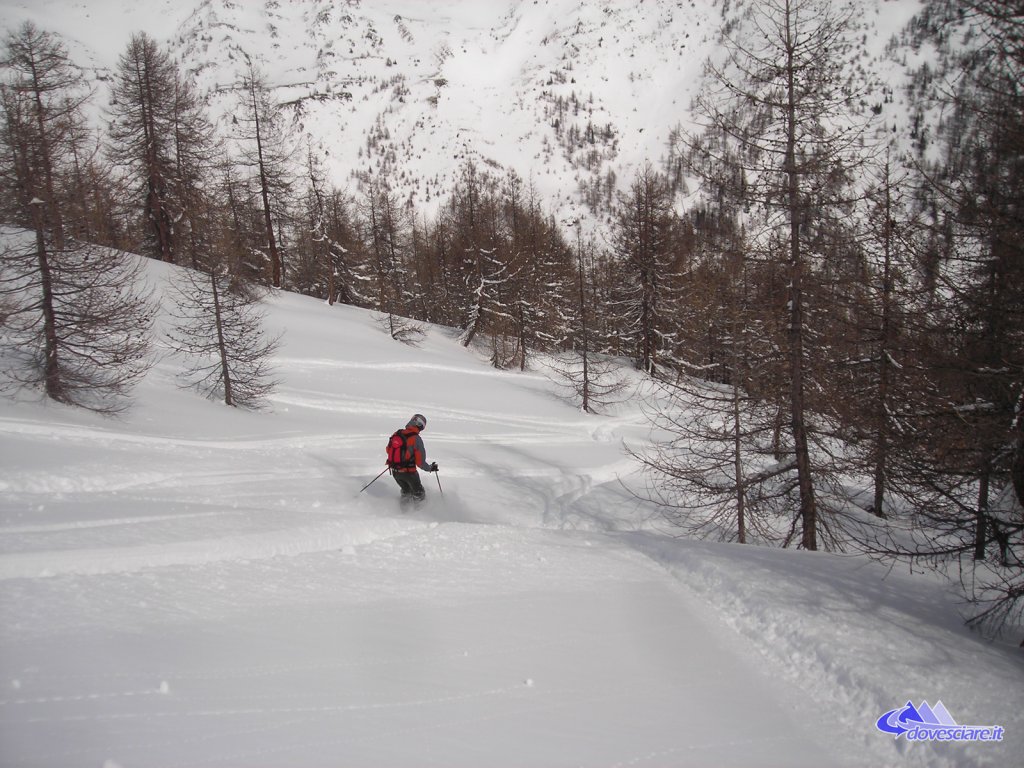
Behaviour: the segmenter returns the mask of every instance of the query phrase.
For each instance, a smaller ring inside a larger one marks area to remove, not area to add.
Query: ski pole
[[[367,484],[360,490],[360,494],[364,491],[378,479],[390,469],[387,466],[382,472]]]
[[[434,473],[437,480],[439,488],[439,492],[443,497],[443,491],[441,487],[441,484],[439,476],[439,473],[436,469]]]

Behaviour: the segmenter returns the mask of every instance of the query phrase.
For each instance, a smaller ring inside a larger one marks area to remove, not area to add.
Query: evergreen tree
[[[327,184],[323,171],[310,148],[307,157],[307,188],[301,205],[302,215],[296,238],[296,254],[293,267],[292,286],[300,292],[324,298],[331,306],[336,302],[354,304],[363,300],[356,287],[355,262],[358,238],[352,218],[350,201],[338,190]]]
[[[13,239],[0,254],[0,304],[5,305],[2,342],[9,368],[4,372],[11,383],[41,387],[49,399],[103,413],[115,413],[128,407],[130,389],[149,368],[150,337],[154,308],[143,281],[140,263],[136,257],[107,248],[67,240],[58,249],[43,220],[44,204],[39,200],[35,236]]]
[[[550,322],[549,327],[558,335],[543,335],[544,346],[553,349],[549,365],[555,381],[567,389],[571,398],[585,412],[592,413],[618,399],[625,387],[618,364],[599,353],[597,340],[592,326],[597,313],[593,281],[594,241],[590,238],[584,246],[582,218],[578,218],[574,223],[577,237],[575,274],[560,280],[551,280],[560,274],[556,269],[544,270],[548,277],[547,290],[542,299],[549,312]]]
[[[671,190],[665,178],[647,165],[638,175],[628,194],[620,196],[612,237],[613,245],[629,288],[629,294],[624,303],[624,330],[635,346],[633,356],[638,368],[650,374],[658,372],[663,357],[671,358],[674,348],[673,310],[676,297],[674,279],[677,272],[675,244],[673,240],[675,220]]]
[[[1024,465],[1021,421],[1024,372],[1024,219],[1020,190],[1024,180],[1024,101],[1021,85],[1024,57],[1021,35],[1024,27],[1017,4],[1004,0],[973,0],[964,4],[935,0],[927,4],[916,25],[931,36],[942,57],[928,74],[946,85],[934,90],[947,108],[933,135],[944,156],[937,162],[919,161],[927,184],[925,196],[932,219],[934,249],[921,262],[932,291],[926,319],[923,360],[933,387],[931,409],[919,411],[912,423],[919,443],[915,464],[908,469],[907,484],[921,535],[910,552],[944,564],[951,559],[967,560],[963,567],[974,573],[976,592],[971,596],[983,606],[975,621],[996,630],[1020,617],[1024,608],[1024,504]]]
[[[55,247],[62,247],[65,235],[65,220],[72,202],[67,179],[86,163],[80,152],[90,139],[82,109],[92,96],[79,69],[71,62],[64,44],[58,37],[27,22],[5,36],[2,63],[5,78],[2,84],[3,134],[0,138],[0,178],[5,194],[0,204],[9,222],[33,229],[40,216]]]
[[[670,522],[693,535],[740,543],[755,542],[789,546],[797,530],[789,509],[795,486],[796,457],[781,449],[778,392],[783,361],[779,351],[779,333],[770,329],[763,290],[772,284],[742,233],[725,219],[713,223],[707,210],[697,217],[702,235],[696,239],[696,261],[686,293],[687,316],[680,330],[684,350],[675,377],[656,381],[658,396],[648,405],[653,426],[662,437],[647,450],[635,452],[649,474],[648,492]]]
[[[252,179],[241,175],[240,169],[231,162],[220,163],[217,173],[219,177],[212,196],[220,203],[210,211],[214,221],[215,244],[210,250],[216,252],[220,267],[227,272],[236,288],[249,284],[266,284],[266,268],[265,251],[258,246],[262,241],[264,221]]]
[[[450,208],[446,207],[440,212],[435,221],[431,222],[424,217],[422,223],[413,222],[413,248],[417,285],[417,304],[422,318],[431,322],[455,328],[464,320],[464,308],[467,301],[464,294],[464,282],[460,274],[461,260],[456,257],[454,229]]]
[[[107,413],[126,408],[129,389],[148,368],[149,334],[153,309],[143,285],[138,260],[124,253],[86,244],[67,236],[69,223],[77,235],[86,226],[68,192],[79,191],[84,164],[77,151],[88,141],[82,113],[86,91],[60,40],[27,24],[6,38],[4,61],[7,78],[3,85],[2,177],[15,193],[8,204],[13,220],[34,230],[34,237],[13,238],[0,258],[0,304],[4,306],[2,343],[7,354],[9,380],[20,384],[39,385],[52,400]]]
[[[198,269],[203,255],[210,247],[214,236],[210,212],[215,204],[209,197],[216,169],[223,146],[207,116],[202,104],[191,81],[185,80],[176,72],[171,123],[173,130],[173,210],[175,214],[175,231],[178,260]]]
[[[239,281],[226,267],[222,256],[212,254],[200,270],[185,269],[181,271],[172,289],[176,303],[172,315],[174,324],[168,336],[171,347],[186,357],[186,367],[181,377],[186,386],[194,388],[210,399],[222,399],[226,405],[252,409],[260,408],[277,385],[271,361],[279,345],[279,337],[268,337],[264,329],[265,316],[260,308],[261,292],[257,286]],[[230,251],[232,234],[225,229],[220,229],[222,241],[216,243],[223,251]]]
[[[180,85],[178,73],[167,52],[145,33],[134,34],[127,48],[119,59],[112,90],[110,135],[113,155],[126,172],[141,199],[147,253],[165,262],[177,262],[176,224],[181,210],[179,180],[176,174],[177,115]]]
[[[817,550],[819,532],[829,526],[832,519],[820,517],[812,452],[809,393],[816,391],[810,363],[821,358],[808,348],[827,313],[808,314],[807,302],[832,254],[842,253],[838,223],[848,214],[852,191],[852,172],[862,163],[865,120],[857,113],[857,85],[851,81],[852,19],[821,0],[774,0],[758,4],[747,17],[736,19],[725,39],[720,59],[709,66],[709,82],[696,106],[708,126],[692,148],[695,169],[721,194],[730,196],[756,213],[761,226],[751,232],[753,249],[766,259],[785,266],[785,347],[788,393],[788,447],[796,462],[800,546]],[[842,506],[833,504],[830,511],[838,513]]]
[[[236,127],[235,139],[240,148],[242,164],[251,171],[261,218],[259,240],[253,245],[264,254],[268,283],[277,289],[283,286],[285,266],[280,231],[287,217],[289,198],[293,185],[290,163],[289,141],[281,108],[274,102],[264,75],[251,63],[239,89],[239,108],[232,121]]]
[[[394,339],[405,342],[415,342],[423,333],[421,328],[407,319],[409,274],[407,270],[408,256],[407,231],[400,207],[394,195],[380,184],[374,182],[367,191],[363,214],[366,227],[365,240],[369,263],[376,285],[376,307],[390,336]]]
[[[581,332],[586,320],[584,310],[593,313],[594,308],[580,303],[581,297],[578,292],[578,266],[576,256],[553,219],[543,215],[536,191],[531,183],[528,191],[524,231],[520,241],[521,258],[525,266],[521,279],[519,336],[521,340],[520,367],[526,368],[528,351],[563,349],[573,344]],[[584,278],[584,289],[589,288],[589,279]],[[583,298],[589,300],[589,290]]]
[[[926,238],[914,205],[907,173],[895,171],[893,160],[887,152],[885,161],[869,174],[870,188],[858,219],[857,252],[861,260],[857,271],[824,288],[831,302],[831,326],[821,333],[831,357],[829,421],[837,425],[834,434],[851,460],[850,470],[864,473],[869,489],[853,501],[879,518],[899,517],[917,491],[915,478],[922,448],[920,415],[942,409],[936,397],[935,382],[924,364],[930,355],[929,346],[937,339],[928,314],[928,294],[916,265]]]
[[[501,269],[497,257],[498,245],[495,240],[497,233],[488,224],[494,225],[494,216],[487,210],[493,206],[493,198],[487,192],[488,179],[478,172],[474,163],[470,162],[463,168],[461,182],[456,188],[450,204],[450,213],[454,235],[453,249],[456,260],[454,267],[464,284],[464,307],[463,330],[459,340],[467,348],[486,322],[487,303],[493,283],[491,273]]]

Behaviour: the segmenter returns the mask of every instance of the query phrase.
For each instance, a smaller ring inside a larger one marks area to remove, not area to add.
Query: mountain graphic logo
[[[916,706],[910,700],[902,707],[891,710],[882,715],[876,722],[877,730],[913,741],[1002,741],[1004,730],[1003,726],[993,725],[983,726],[958,724],[940,700],[933,706],[926,701]]]
[[[915,707],[909,700],[904,707],[886,713],[875,723],[879,730],[899,736],[911,729],[923,724],[954,726],[958,725],[940,700],[934,707],[930,706],[927,701],[923,701],[919,707]]]

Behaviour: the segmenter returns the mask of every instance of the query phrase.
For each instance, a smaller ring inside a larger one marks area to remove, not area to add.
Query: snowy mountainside
[[[644,160],[663,156],[668,128],[681,117],[697,80],[704,51],[714,38],[714,9],[705,4],[649,3],[506,2],[396,2],[231,4],[207,3],[181,27],[174,41],[183,62],[195,62],[206,91],[219,94],[220,110],[231,109],[223,74],[233,82],[250,58],[270,72],[281,102],[291,106],[299,133],[319,150],[335,179],[384,176],[418,206],[428,206],[453,187],[459,167],[468,159],[495,169],[514,169],[533,180],[543,199],[561,208],[575,202],[580,183],[607,182],[608,172],[628,179]]]
[[[73,54],[101,81],[106,79],[133,31],[144,31],[168,45],[182,68],[194,75],[225,130],[236,101],[233,90],[251,62],[265,72],[277,98],[292,114],[297,158],[304,158],[307,144],[322,159],[336,186],[357,188],[357,179],[384,175],[393,189],[420,209],[433,210],[453,187],[462,164],[470,159],[499,173],[512,169],[534,183],[541,200],[559,216],[568,219],[584,211],[584,200],[600,205],[628,186],[643,163],[664,161],[670,130],[691,123],[689,105],[699,86],[704,60],[716,48],[723,23],[745,12],[748,3],[713,0],[647,0],[641,3],[612,0],[485,0],[352,0],[342,3],[326,0],[204,0],[194,4],[149,0],[124,9],[114,0],[1,0],[0,22],[9,29],[27,17],[68,37]],[[907,114],[899,92],[905,75],[898,51],[886,49],[920,5],[914,0],[856,0],[863,37],[865,79],[882,78],[896,94],[883,118],[898,124]]]
[[[632,495],[637,468],[620,443],[641,444],[649,433],[639,402],[627,402],[605,417],[582,414],[539,371],[497,372],[444,328],[431,327],[419,348],[393,342],[370,312],[278,292],[268,299],[268,331],[285,333],[276,361],[281,383],[267,412],[249,413],[209,402],[175,385],[182,362],[165,353],[137,389],[135,408],[116,420],[42,402],[31,391],[0,399],[0,766],[364,765],[462,765],[1003,766],[1024,747],[1024,666],[1017,650],[984,642],[962,627],[952,590],[932,575],[896,573],[864,559],[677,540],[652,509]],[[877,731],[876,719],[910,699],[943,702],[959,723],[998,724],[1007,729],[1003,742],[966,745],[911,743]],[[359,492],[382,468],[385,437],[418,410],[427,415],[426,448],[442,472],[424,476],[429,502],[411,514],[400,511],[395,483],[386,476]],[[146,261],[151,282],[159,291],[178,274],[172,266]]]

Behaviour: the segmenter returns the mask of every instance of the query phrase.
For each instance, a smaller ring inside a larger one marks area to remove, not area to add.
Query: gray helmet
[[[421,430],[425,429],[426,423],[426,418],[421,414],[416,414],[408,421],[407,427],[415,427]]]

